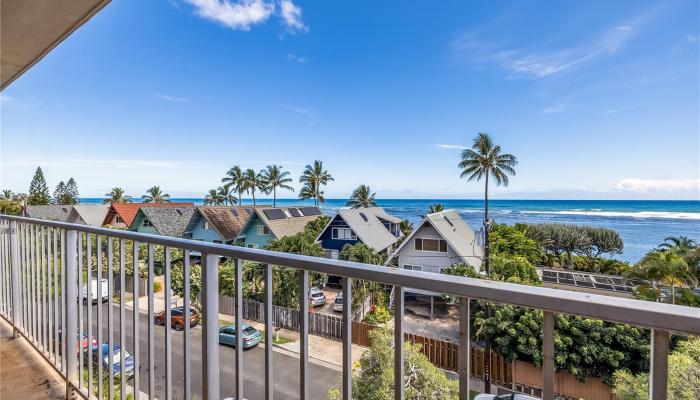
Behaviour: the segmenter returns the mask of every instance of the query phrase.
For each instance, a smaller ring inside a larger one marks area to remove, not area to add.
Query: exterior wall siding
[[[198,217],[194,227],[191,232],[187,233],[188,237],[189,237],[195,240],[199,240],[214,243],[215,240],[224,243],[223,239],[216,230],[209,226],[209,228],[205,230],[205,219],[201,217],[200,213],[197,213]]]
[[[323,249],[336,250],[340,251],[347,244],[353,245],[362,241],[358,240],[348,240],[332,239],[332,227],[349,228],[349,227],[342,218],[337,214],[323,233],[319,238],[319,241]]]
[[[440,273],[443,268],[448,267],[453,264],[462,261],[448,243],[448,253],[416,251],[414,243],[415,238],[443,239],[431,225],[423,225],[409,241],[401,250],[398,256],[398,266],[403,269],[405,264],[415,265],[419,265],[423,267],[423,271],[430,272]]]
[[[257,215],[253,215],[253,219],[248,225],[246,229],[241,233],[242,241],[242,245],[246,247],[250,247],[252,245],[261,248],[265,247],[269,241],[275,239],[274,235],[270,230],[270,233],[266,235],[262,235],[258,234],[258,226],[264,226],[264,224]]]
[[[132,231],[143,233],[154,234],[158,235],[160,233],[152,226],[143,226],[144,218],[141,216],[144,214],[139,213],[134,219],[130,228],[131,232]]]

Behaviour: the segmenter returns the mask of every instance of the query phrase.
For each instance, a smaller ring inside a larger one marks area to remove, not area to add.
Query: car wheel
[[[180,322],[176,322],[174,325],[174,329],[177,331],[182,331],[184,327],[183,326]]]

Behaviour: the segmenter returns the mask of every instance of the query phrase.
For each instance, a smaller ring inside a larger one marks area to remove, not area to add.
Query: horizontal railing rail
[[[202,394],[205,399],[219,399],[218,265],[220,256],[233,260],[236,266],[235,305],[236,322],[243,320],[242,261],[260,263],[265,271],[264,288],[265,341],[272,344],[272,269],[277,266],[299,269],[300,337],[299,398],[309,398],[308,331],[308,272],[316,272],[342,277],[344,302],[341,330],[343,338],[342,393],[344,399],[352,398],[351,316],[352,279],[380,282],[395,287],[395,399],[403,399],[403,314],[405,289],[417,289],[460,297],[459,377],[460,381],[460,398],[468,399],[470,351],[469,299],[505,303],[544,311],[543,328],[543,398],[552,399],[554,392],[554,314],[561,313],[627,324],[652,329],[651,374],[650,397],[664,400],[667,381],[669,339],[671,333],[700,335],[700,309],[696,308],[556,289],[446,275],[212,243],[76,224],[0,215],[0,225],[3,235],[0,241],[0,314],[14,325],[15,330],[26,337],[65,377],[68,385],[84,396],[102,398],[101,383],[103,373],[112,378],[113,370],[104,371],[101,362],[96,369],[98,386],[95,392],[90,384],[94,378],[89,359],[68,350],[75,348],[84,349],[83,342],[65,332],[76,332],[86,326],[89,339],[96,324],[98,343],[108,339],[110,361],[117,331],[120,345],[125,346],[127,336],[131,341],[135,364],[139,365],[139,345],[142,339],[148,347],[148,396],[154,398],[155,382],[154,273],[154,245],[164,248],[164,285],[165,321],[171,321],[171,262],[168,249],[183,250],[184,299],[190,298],[190,252],[200,252],[202,269],[201,288],[202,310],[204,318],[202,337]],[[147,278],[141,277],[139,271],[139,247],[133,246],[133,292],[131,329],[127,333],[125,323],[125,242],[146,245]],[[105,279],[109,280],[109,304],[106,326],[101,305],[97,307],[97,320],[92,319],[92,307],[83,308],[76,300],[81,296],[93,299],[91,290],[103,291],[100,283],[94,288],[84,280],[93,278],[94,263],[98,283],[102,277],[102,268],[107,267]],[[184,303],[184,396],[189,399],[192,393],[190,305],[186,299]],[[242,324],[237,323],[236,333],[235,398],[243,398]],[[165,329],[165,399],[172,398],[173,345],[170,329]],[[272,345],[265,347],[265,399],[274,396]],[[139,296],[147,296],[148,320],[146,338],[140,338],[139,319]],[[113,315],[114,279],[119,279],[118,328]],[[134,398],[139,399],[139,367],[134,369]],[[120,254],[118,275],[112,274],[114,254]],[[139,294],[139,279],[147,280],[147,292]],[[55,337],[60,336],[59,327],[65,327],[61,344],[56,344]],[[83,384],[83,367],[87,367],[88,387]],[[121,398],[125,396],[125,386],[121,385]],[[102,336],[105,325],[109,338]],[[125,365],[122,350],[120,362]],[[106,249],[101,239],[107,239]]]

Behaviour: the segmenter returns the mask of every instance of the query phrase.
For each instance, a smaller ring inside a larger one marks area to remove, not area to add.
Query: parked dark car
[[[98,363],[101,363],[103,370],[107,374],[111,366],[113,371],[115,381],[119,380],[123,371],[125,375],[126,380],[133,378],[135,373],[135,357],[129,352],[124,350],[124,368],[122,368],[121,361],[121,347],[115,344],[112,348],[113,353],[111,361],[109,358],[109,343],[101,343],[103,344],[93,346],[85,351],[84,354],[85,361],[90,363],[93,368],[97,367]],[[140,368],[140,363],[138,367]]]

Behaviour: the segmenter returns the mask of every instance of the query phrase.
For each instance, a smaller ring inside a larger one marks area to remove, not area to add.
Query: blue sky
[[[174,196],[202,196],[234,164],[259,169],[270,163],[281,164],[297,178],[304,165],[320,158],[337,180],[326,188],[327,198],[346,197],[358,184],[369,184],[381,198],[479,198],[482,185],[459,179],[459,152],[479,131],[488,131],[503,148],[519,157],[518,173],[508,188],[494,189],[494,195],[503,198],[700,198],[699,7],[697,1],[474,2],[199,0],[142,1],[120,0],[112,3],[1,94],[1,186],[25,193],[36,165],[43,166],[51,189],[62,179],[76,177],[82,196],[100,196],[116,185],[137,196],[156,183]]]

